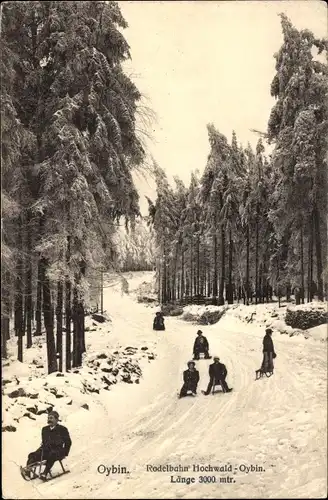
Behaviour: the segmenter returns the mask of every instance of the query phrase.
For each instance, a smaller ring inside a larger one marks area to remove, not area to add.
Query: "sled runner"
[[[233,390],[232,388],[228,391],[223,390],[223,389],[220,383],[218,382],[214,384],[211,390],[212,395],[219,392],[222,393],[231,392]],[[206,391],[202,390],[202,394],[206,395]],[[221,387],[221,389],[218,389],[216,390],[217,387]]]
[[[51,471],[49,472],[47,477],[41,477],[41,471],[42,467],[46,465],[46,460],[41,460],[43,461],[36,462],[25,467],[20,466],[20,472],[24,480],[29,481],[39,478],[45,481],[51,480],[61,476],[70,472],[70,471],[65,469],[63,465],[62,460],[58,460],[62,468],[62,472],[58,474],[53,475]]]
[[[193,395],[192,391],[187,391],[187,392],[186,396],[184,396],[180,398],[180,391],[178,391],[177,395],[178,399],[182,399],[184,397],[196,397],[197,395],[198,394]]]
[[[205,354],[203,353],[199,353],[200,355],[200,357],[198,358],[193,357],[193,360],[197,360],[195,361],[202,359],[212,359],[212,356],[210,356],[207,358],[205,358]],[[202,358],[201,356],[202,354]]]
[[[261,378],[265,375],[267,376],[265,377],[269,377],[273,375],[273,371],[265,371],[261,369],[259,369],[255,371],[256,376],[255,380],[257,380]]]

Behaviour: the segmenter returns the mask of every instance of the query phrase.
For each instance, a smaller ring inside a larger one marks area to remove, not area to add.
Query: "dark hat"
[[[265,334],[272,334],[273,332],[271,328],[266,328],[265,332],[267,333]]]
[[[196,363],[195,362],[191,360],[192,361],[188,361],[187,365],[188,367],[191,363],[193,366],[196,366]]]
[[[51,410],[53,411],[50,411],[48,415],[52,415],[53,416],[58,420],[59,420],[59,415],[57,411]]]
[[[198,330],[197,333],[197,335],[204,333],[200,330]]]

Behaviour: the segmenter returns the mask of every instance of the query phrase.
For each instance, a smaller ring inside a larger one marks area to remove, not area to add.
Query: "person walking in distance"
[[[210,380],[206,391],[202,391],[203,394],[206,395],[210,394],[212,388],[216,385],[221,385],[223,392],[230,392],[233,390],[228,387],[226,380],[227,375],[227,371],[226,366],[222,363],[220,363],[220,359],[217,355],[213,359],[214,362],[209,366],[209,374]]]
[[[198,370],[196,370],[194,361],[190,361],[187,363],[188,369],[183,372],[183,385],[181,389],[179,397],[181,398],[187,396],[188,391],[192,392],[192,396],[196,396],[198,383],[199,381],[199,374]]]

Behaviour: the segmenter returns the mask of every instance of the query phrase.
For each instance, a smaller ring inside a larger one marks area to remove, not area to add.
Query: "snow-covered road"
[[[45,484],[23,482],[17,472],[14,482],[12,469],[5,474],[3,492],[4,498],[88,498],[93,499],[126,498],[310,498],[325,497],[327,492],[327,345],[304,337],[275,336],[274,341],[277,355],[274,377],[254,381],[254,372],[261,362],[261,343],[264,329],[244,323],[227,313],[219,323],[201,328],[209,341],[211,354],[217,354],[228,368],[228,384],[234,388],[233,393],[204,396],[199,393],[208,383],[208,360],[197,361],[200,377],[197,397],[178,400],[177,392],[181,386],[182,372],[190,358],[197,327],[172,317],[166,318],[166,332],[152,332],[153,309],[137,303],[133,297],[110,291],[105,296],[105,308],[111,312],[116,335],[127,345],[131,342],[143,342],[157,350],[157,359],[147,365],[142,382],[138,385],[118,384],[109,392],[102,391],[92,411],[79,413],[63,422],[69,429],[74,443],[68,461],[72,473]],[[147,466],[167,465],[189,467],[189,472],[147,472]],[[232,465],[232,472],[193,472],[193,466],[221,466]],[[127,468],[130,474],[103,474],[104,467],[119,466]],[[195,478],[190,484],[171,482],[171,476]],[[214,476],[216,482],[199,483],[200,476]],[[16,454],[17,462],[22,462],[27,446]],[[35,443],[29,442],[29,451],[35,447]],[[220,482],[220,478],[228,477],[228,482]],[[11,457],[7,449],[5,458]]]

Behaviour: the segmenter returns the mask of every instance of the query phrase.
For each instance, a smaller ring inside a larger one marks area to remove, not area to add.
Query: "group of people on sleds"
[[[55,411],[51,411],[48,415],[48,425],[42,428],[42,442],[40,447],[36,451],[29,454],[26,466],[21,468],[21,473],[25,480],[30,480],[38,477],[43,480],[47,480],[50,475],[51,478],[51,470],[55,462],[59,461],[63,469],[63,473],[67,472],[64,468],[61,461],[68,456],[72,443],[69,433],[67,428],[59,424],[59,414]],[[195,361],[200,359],[200,354],[203,353],[205,359],[211,359],[209,352],[209,344],[207,339],[201,330],[198,330],[193,349],[193,359],[187,363],[188,368],[183,373],[183,385],[179,394],[180,398],[187,396],[189,392],[193,396],[197,396],[197,389],[200,378]],[[224,394],[232,391],[226,382],[227,372],[226,366],[220,362],[219,356],[213,356],[213,363],[209,365],[209,381],[206,391],[201,392],[207,396],[216,385],[220,385]],[[273,360],[276,356],[272,339],[272,329],[267,328],[263,341],[263,361],[260,369],[256,371],[256,376],[266,374],[272,375],[274,369]],[[159,330],[165,330],[163,313],[157,313],[154,322],[154,329]],[[38,466],[40,473],[42,464],[46,464],[43,472],[37,475],[35,471]]]
[[[179,397],[185,397],[189,393],[193,396],[197,396],[197,387],[200,379],[198,369],[197,371],[195,360],[200,360],[200,354],[204,354],[204,359],[211,359],[209,352],[209,344],[207,339],[201,330],[198,330],[196,340],[195,338],[193,349],[193,359],[187,363],[188,369],[183,372],[183,385],[180,391]],[[226,380],[227,372],[226,366],[220,362],[220,358],[217,356],[213,356],[213,363],[209,365],[209,375],[210,379],[206,391],[202,391],[203,395],[208,395],[215,386],[220,385],[224,393],[232,392],[232,389],[228,387]]]
[[[196,368],[196,364],[194,360],[199,360],[202,352],[205,359],[210,359],[209,350],[209,344],[207,338],[203,336],[202,330],[198,330],[193,349],[193,359],[187,363],[188,369],[183,372],[183,385],[180,391],[179,398],[184,397],[189,394],[193,396],[197,396],[197,387],[200,379],[199,372]],[[220,362],[219,356],[213,356],[213,363],[209,365],[209,375],[210,379],[206,391],[202,391],[203,395],[208,395],[214,387],[220,385],[224,394],[232,391],[226,382],[227,372],[226,366]],[[256,371],[256,379],[264,375],[271,376],[274,370],[273,361],[276,357],[272,337],[272,329],[267,327],[263,341],[263,358],[261,368]]]

